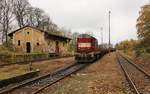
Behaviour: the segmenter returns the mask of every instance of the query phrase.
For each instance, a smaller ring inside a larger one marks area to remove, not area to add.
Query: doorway
[[[30,42],[27,42],[26,45],[26,52],[29,53],[31,52],[31,46]]]
[[[56,52],[55,50],[56,54],[59,54],[59,43],[60,42],[56,41]]]

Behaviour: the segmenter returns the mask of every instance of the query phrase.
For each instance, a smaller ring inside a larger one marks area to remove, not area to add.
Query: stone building
[[[18,29],[10,33],[9,34],[10,38],[11,38],[13,46],[16,52],[31,53],[41,52],[46,53],[57,54],[62,55],[68,52],[67,51],[67,50],[69,46],[69,42],[71,39],[66,37],[54,34],[40,30],[34,27],[29,26],[25,26],[25,27]]]

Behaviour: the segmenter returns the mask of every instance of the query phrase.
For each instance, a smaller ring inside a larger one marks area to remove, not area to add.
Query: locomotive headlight
[[[91,53],[91,57],[94,57],[94,53]]]

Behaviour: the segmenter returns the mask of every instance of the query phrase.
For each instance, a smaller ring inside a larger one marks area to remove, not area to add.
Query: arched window
[[[37,46],[39,46],[39,42],[37,42]]]
[[[19,47],[21,43],[19,39],[18,41],[18,45]]]

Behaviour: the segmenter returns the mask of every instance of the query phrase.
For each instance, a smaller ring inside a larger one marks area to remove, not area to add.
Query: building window
[[[18,40],[18,46],[20,46],[20,40]]]
[[[29,34],[29,32],[26,33]]]
[[[37,41],[37,46],[39,46],[39,43]]]
[[[63,46],[65,46],[65,42],[63,42]]]

